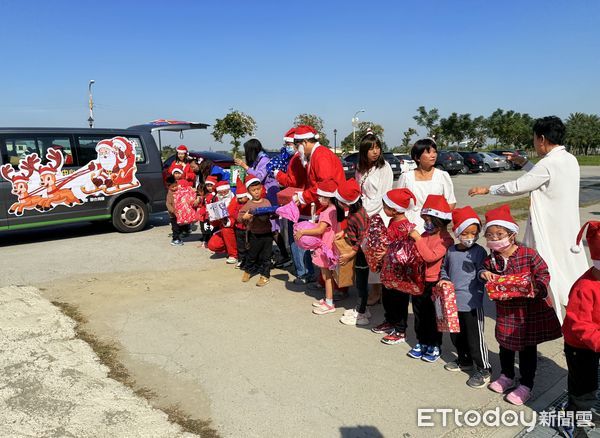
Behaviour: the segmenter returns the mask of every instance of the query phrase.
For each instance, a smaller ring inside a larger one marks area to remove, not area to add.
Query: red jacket
[[[574,284],[571,289],[564,322],[562,327],[565,343],[573,347],[578,348],[591,350],[600,354],[600,280],[596,279],[593,273],[593,268],[589,268]]]
[[[454,244],[454,240],[447,231],[442,231],[438,234],[432,235],[428,233],[423,233],[422,238],[415,242],[417,250],[425,262],[426,263],[425,278],[427,282],[436,282],[439,280],[442,263],[448,249],[448,248]]]
[[[317,143],[312,151],[307,168],[307,180],[301,195],[301,203],[310,205],[313,202],[317,203],[317,187],[320,182],[330,179],[334,180],[339,186],[345,181],[345,176],[340,159],[328,148]]]
[[[277,172],[276,178],[279,184],[284,187],[296,187],[301,188],[305,187],[307,175],[306,174],[306,170],[302,163],[299,153],[293,155],[288,164],[287,171],[285,172]]]
[[[192,188],[193,187],[195,186],[196,178],[196,174],[192,171],[190,166],[188,162],[183,168],[183,179],[191,183]],[[175,159],[171,164],[168,170],[168,175],[172,175],[172,170],[176,167],[182,167],[182,165],[178,163],[177,164]]]
[[[240,210],[244,204],[239,204],[237,197],[230,202],[228,209],[232,222],[232,226],[242,230],[246,229],[245,225],[241,222],[237,220],[239,215]]]

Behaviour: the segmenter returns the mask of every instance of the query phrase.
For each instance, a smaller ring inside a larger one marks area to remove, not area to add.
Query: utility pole
[[[94,124],[93,107],[93,103],[92,86],[95,82],[95,80],[90,80],[88,90],[89,88],[89,116],[88,121],[90,129],[91,128],[93,128]]]

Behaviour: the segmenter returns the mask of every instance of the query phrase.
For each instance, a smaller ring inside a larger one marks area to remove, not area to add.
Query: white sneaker
[[[334,313],[336,309],[335,305],[331,305],[331,306],[326,303],[322,303],[324,304],[322,305],[313,309],[313,313],[317,315],[324,315],[330,313]]]
[[[236,258],[232,257],[228,257],[226,260],[226,263],[229,264],[237,264],[238,262]]]
[[[320,299],[322,300],[317,300],[312,303],[312,307],[319,307],[326,303],[325,299]]]
[[[355,317],[359,314],[357,308],[354,308],[350,309],[346,309],[348,310],[344,311],[343,316],[345,316],[354,315]],[[367,318],[371,318],[372,315],[371,315],[370,311],[367,306],[367,308],[364,314],[366,317]]]
[[[368,325],[370,321],[366,314],[361,314],[355,311],[354,313],[342,316],[340,320],[341,323],[346,325],[361,326]]]

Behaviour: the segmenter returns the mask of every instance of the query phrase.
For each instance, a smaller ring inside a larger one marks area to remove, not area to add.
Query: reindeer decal
[[[19,166],[20,172],[16,172],[10,164],[3,165],[0,169],[0,173],[4,178],[12,183],[12,188],[11,193],[17,195],[18,201],[12,204],[9,208],[8,212],[17,216],[21,216],[25,210],[30,210],[36,208],[43,198],[37,195],[31,195],[29,192],[29,179],[35,171],[41,160],[37,154],[33,153],[20,162]]]
[[[42,186],[46,188],[47,197],[39,202],[38,207],[46,211],[51,209],[60,204],[65,204],[69,206],[84,203],[74,195],[71,189],[67,188],[58,188],[56,175],[61,171],[64,161],[61,151],[50,147],[45,155],[48,160],[47,164],[38,168]]]

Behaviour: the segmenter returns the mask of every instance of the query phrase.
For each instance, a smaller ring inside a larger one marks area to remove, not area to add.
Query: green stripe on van
[[[90,221],[106,219],[110,219],[112,215],[108,214],[101,215],[87,216],[81,217],[55,220],[39,222],[24,224],[20,224],[0,227],[0,231],[33,228],[53,225],[70,223],[86,221]]]

